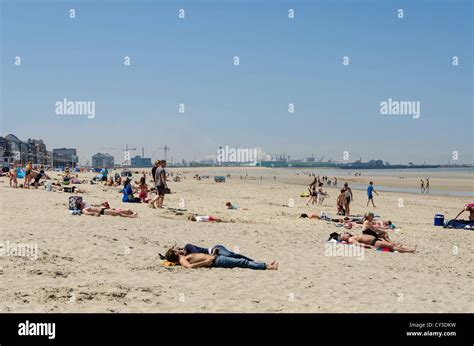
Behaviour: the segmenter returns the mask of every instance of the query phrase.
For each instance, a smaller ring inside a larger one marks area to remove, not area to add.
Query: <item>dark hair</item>
[[[146,184],[146,178],[145,177],[141,177],[140,182],[140,184],[143,184],[141,185]]]
[[[346,191],[343,189],[341,189],[340,192],[343,193]]]
[[[174,248],[170,248],[165,254],[165,259],[169,261],[170,262],[176,263],[179,262],[179,255],[175,253]]]
[[[123,184],[125,188],[130,182],[130,179],[127,177]]]
[[[300,218],[308,218],[308,215],[306,213],[302,213],[300,216]]]
[[[77,200],[75,202],[75,208],[77,209],[81,209],[82,204],[81,201]]]
[[[371,181],[368,183],[371,185],[374,183]]]
[[[339,235],[340,237],[339,233],[335,232],[331,233],[329,238],[328,241],[329,241],[333,239],[337,241],[339,241]]]

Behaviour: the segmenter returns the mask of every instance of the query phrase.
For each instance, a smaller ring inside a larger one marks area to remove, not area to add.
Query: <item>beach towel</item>
[[[20,168],[17,168],[17,178],[25,178],[25,171]]]
[[[445,228],[460,229],[474,230],[474,221],[464,220],[451,220],[446,223]]]
[[[167,261],[168,260],[164,260],[160,263],[164,266],[167,267],[180,266],[180,264],[175,263]]]

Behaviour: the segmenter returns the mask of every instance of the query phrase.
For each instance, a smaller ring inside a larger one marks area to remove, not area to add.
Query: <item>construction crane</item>
[[[165,144],[165,146],[161,148],[158,148],[164,150],[164,160],[167,161],[167,154],[170,148]]]

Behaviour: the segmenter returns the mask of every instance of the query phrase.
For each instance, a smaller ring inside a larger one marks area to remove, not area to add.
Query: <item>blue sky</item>
[[[43,138],[49,147],[77,147],[82,163],[99,150],[121,156],[120,147],[145,147],[146,155],[161,156],[160,148],[167,144],[174,159],[198,159],[214,154],[219,146],[251,148],[259,147],[268,153],[282,153],[301,158],[313,154],[342,162],[344,150],[349,152],[350,160],[380,158],[391,162],[448,163],[454,150],[459,152],[459,163],[474,163],[472,77],[473,8],[471,0],[395,1],[360,0],[294,1],[203,0],[183,1],[42,1],[1,0],[1,136],[12,132],[21,138]],[[55,102],[63,99],[96,101],[96,117],[55,115]],[[380,115],[380,102],[389,99],[421,102],[421,117]],[[350,66],[342,65],[342,56],[350,56]],[[131,66],[123,66],[124,56],[131,56]],[[288,8],[295,9],[295,19],[288,19]],[[295,103],[295,114],[288,113],[288,103]],[[240,66],[233,66],[233,56],[240,56]],[[459,66],[452,66],[452,56],[459,56]],[[178,113],[179,103],[185,103],[186,113]],[[184,20],[177,18],[181,8],[187,12]],[[69,18],[70,8],[76,9],[76,19]],[[396,17],[399,8],[404,9],[404,19]],[[21,57],[21,67],[14,64],[16,55]]]

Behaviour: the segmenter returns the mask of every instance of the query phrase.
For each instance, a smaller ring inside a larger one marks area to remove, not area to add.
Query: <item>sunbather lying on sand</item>
[[[209,215],[199,215],[189,214],[188,219],[188,220],[198,222],[216,222],[229,223],[233,223],[236,221],[234,220],[224,220],[215,216]]]
[[[185,244],[185,247],[174,246],[172,249],[177,253],[184,256],[189,254],[196,253],[200,253],[212,255],[218,255],[235,258],[245,259],[253,262],[254,260],[241,254],[235,253],[229,250],[222,245],[215,245],[211,247],[202,247],[191,244]]]
[[[416,248],[410,248],[391,242],[383,240],[383,239],[366,234],[358,235],[352,235],[349,233],[345,232],[338,235],[338,240],[350,244],[362,246],[368,248],[378,248],[387,249],[391,251],[397,251],[401,253],[415,253]],[[331,238],[335,239],[334,232],[331,236]]]
[[[188,254],[182,249],[176,248],[172,248],[167,251],[165,257],[169,262],[178,263],[185,268],[192,269],[203,267],[230,268],[244,268],[258,270],[278,270],[278,263],[274,260],[268,264],[261,262],[256,262],[243,257],[239,258],[229,256],[225,256],[222,254],[234,254],[222,246],[221,248],[214,248],[212,254],[198,253],[192,253]]]
[[[113,209],[105,207],[95,207],[88,205],[84,202],[79,202],[79,200],[76,204],[77,209],[81,210],[81,213],[85,215],[96,216],[98,217],[102,215],[119,216],[123,217],[134,218],[138,217],[137,213],[130,210]]]

